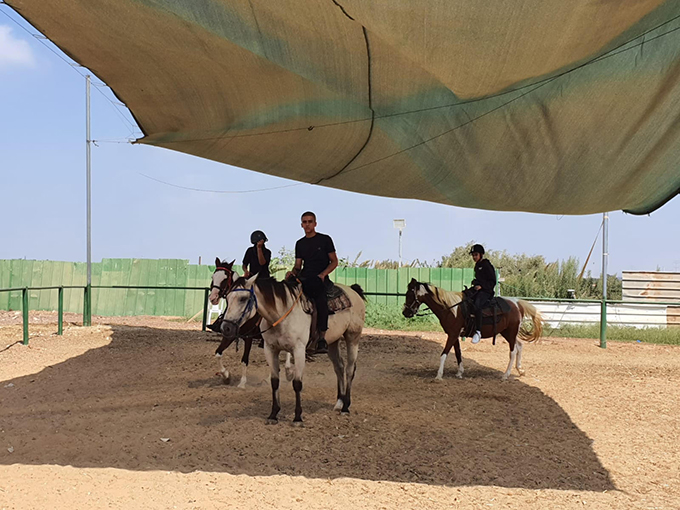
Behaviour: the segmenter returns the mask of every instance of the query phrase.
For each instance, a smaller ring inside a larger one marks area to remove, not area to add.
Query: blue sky
[[[251,231],[260,228],[267,233],[271,250],[292,246],[302,234],[298,215],[307,209],[317,212],[320,230],[333,236],[339,255],[353,258],[362,251],[361,259],[398,259],[398,236],[391,223],[394,218],[405,218],[403,259],[432,261],[473,239],[492,249],[504,249],[512,253],[543,254],[549,261],[575,256],[584,262],[601,223],[601,215],[562,216],[482,211],[407,200],[381,198],[307,185],[247,194],[217,194],[182,190],[148,179],[143,174],[181,186],[218,190],[248,190],[295,184],[289,181],[167,150],[123,143],[107,143],[103,140],[121,141],[136,134],[131,117],[122,106],[119,111],[97,91],[113,99],[109,89],[99,86],[92,89],[92,139],[103,141],[92,151],[93,199],[93,260],[109,257],[175,258],[210,261],[216,256],[241,259]],[[19,258],[80,261],[85,260],[85,93],[84,68],[74,69],[4,15],[8,15],[32,33],[37,32],[6,6],[0,6],[0,201],[5,218],[0,224],[0,259]],[[612,211],[610,222],[610,273],[628,269],[680,271],[680,238],[677,219],[680,215],[680,199],[675,199],[650,216],[638,217]],[[588,268],[595,274],[600,273],[601,249],[599,241]]]

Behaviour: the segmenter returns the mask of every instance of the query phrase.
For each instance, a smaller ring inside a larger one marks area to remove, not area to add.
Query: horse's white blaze
[[[216,286],[211,289],[209,297],[209,301],[214,305],[218,304],[220,299],[219,294],[219,289],[215,287],[220,287],[224,281],[228,277],[224,271],[219,271],[213,275],[212,280],[212,285]]]
[[[440,362],[439,369],[436,376],[436,379],[441,380],[443,377],[444,367],[447,356],[447,354],[442,354],[440,358]]]

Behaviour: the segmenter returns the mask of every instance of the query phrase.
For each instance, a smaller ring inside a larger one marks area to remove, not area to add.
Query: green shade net
[[[678,193],[680,183],[680,1],[631,0],[232,0],[5,0],[13,8],[73,58],[103,79],[129,108],[146,136],[138,141],[285,178],[374,195],[409,198],[480,209],[582,214],[621,209],[638,214],[650,212]]]

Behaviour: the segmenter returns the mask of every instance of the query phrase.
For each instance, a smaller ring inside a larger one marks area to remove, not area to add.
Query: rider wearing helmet
[[[248,278],[258,273],[258,278],[270,278],[269,265],[271,258],[271,251],[264,246],[264,242],[269,241],[263,231],[257,230],[251,234],[250,240],[253,245],[246,250],[243,260],[243,265],[244,277]],[[226,309],[215,322],[207,327],[213,331],[219,333],[221,332],[221,325]],[[263,347],[263,341],[260,337],[260,347]]]
[[[473,336],[472,343],[476,345],[481,339],[482,315],[482,309],[494,295],[494,289],[497,283],[495,268],[488,259],[484,258],[485,251],[483,246],[475,243],[470,252],[475,262],[474,270],[475,274],[475,278],[472,282],[473,289],[476,291],[473,297],[476,311],[475,315],[476,319],[476,331]]]
[[[243,259],[243,265],[244,277],[248,278],[258,273],[258,278],[270,278],[269,265],[271,258],[271,251],[264,246],[268,240],[264,232],[257,230],[251,234],[250,240],[253,246],[249,247],[246,252]]]

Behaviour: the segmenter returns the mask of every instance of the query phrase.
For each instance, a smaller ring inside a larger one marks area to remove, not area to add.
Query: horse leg
[[[295,376],[292,383],[295,394],[296,401],[295,412],[295,416],[293,421],[293,425],[298,426],[302,426],[302,409],[301,402],[302,380],[304,370],[305,362],[306,341],[299,341],[295,347]]]
[[[455,343],[457,347],[456,352],[459,367],[459,371],[462,377],[462,372],[460,371],[461,363],[462,359],[459,352],[460,348],[458,344],[457,339],[453,334],[449,334],[447,338],[447,342],[443,351],[440,357],[440,362],[439,369],[435,378],[435,381],[439,382],[443,380],[443,376],[446,359],[452,347]]]
[[[287,352],[286,355],[285,368],[286,378],[288,381],[292,381],[294,377],[294,374],[292,362],[292,357],[291,353]]]
[[[253,339],[251,338],[245,338],[244,341],[244,351],[241,362],[242,368],[242,373],[240,382],[237,388],[245,389],[247,380],[247,370],[249,363],[249,357],[252,345]]]
[[[516,343],[517,354],[516,361],[516,367],[518,372],[520,376],[524,376],[525,372],[522,367],[521,361],[523,348],[523,342],[517,338]]]
[[[337,401],[334,408],[335,411],[341,411],[344,405],[343,399],[345,394],[346,383],[344,363],[340,353],[340,340],[329,344],[329,348],[328,355],[332,362],[337,378]]]
[[[462,356],[460,344],[460,338],[456,337],[453,344],[454,349],[456,357],[458,368],[457,373],[455,374],[457,378],[462,379],[464,371],[462,360]]]
[[[511,370],[515,362],[517,353],[516,335],[508,334],[506,337],[506,334],[503,334],[507,341],[508,341],[510,350],[509,363],[505,372],[502,377],[503,381],[507,380],[511,372]]]
[[[272,395],[272,410],[270,415],[267,420],[267,424],[274,424],[279,422],[277,417],[280,410],[279,387],[279,351],[275,351],[272,347],[265,343],[265,356],[270,368]]]
[[[347,416],[350,412],[349,408],[351,403],[351,389],[356,370],[356,365],[358,353],[360,333],[349,337],[346,341],[347,351],[347,362],[345,374],[346,383],[345,394],[343,398],[343,406],[340,413]]]
[[[219,373],[222,379],[225,384],[229,384],[230,380],[230,374],[224,365],[222,357],[223,355],[223,351],[227,349],[234,341],[234,339],[223,339],[221,343],[216,350],[215,355],[218,360],[219,368]]]

